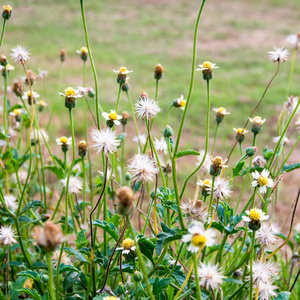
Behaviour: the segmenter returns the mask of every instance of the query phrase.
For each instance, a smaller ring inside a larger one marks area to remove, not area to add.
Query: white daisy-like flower
[[[300,223],[297,223],[294,228],[296,231],[300,233]]]
[[[276,62],[278,61],[283,63],[284,62],[288,60],[288,57],[289,53],[287,49],[283,49],[283,47],[279,48],[277,48],[274,46],[275,51],[270,51],[268,52],[269,56],[269,59],[274,62]]]
[[[243,221],[248,222],[254,222],[267,220],[269,217],[269,216],[265,214],[262,210],[257,208],[254,208],[249,211],[248,209],[246,212],[247,216],[242,216]]]
[[[11,116],[17,117],[21,116],[22,112],[22,109],[15,109],[9,113]]]
[[[35,130],[31,132],[31,139],[34,140],[34,138],[37,142],[38,138],[41,144],[45,143],[44,142],[44,138],[45,139],[47,143],[49,140],[49,136],[45,130],[46,129],[41,128],[40,130],[38,129],[33,129]]]
[[[126,254],[124,255],[130,254],[130,253],[135,251],[136,249],[136,248],[134,240],[130,239],[131,238],[128,238],[124,239],[122,243],[122,247],[115,249],[118,250],[122,250],[122,254]]]
[[[213,198],[226,199],[231,196],[231,188],[230,181],[220,177],[221,176],[219,176],[215,179],[213,195],[215,197]]]
[[[97,152],[103,151],[106,156],[110,153],[117,152],[117,148],[120,144],[120,140],[116,138],[116,134],[108,128],[106,129],[102,129],[101,131],[97,130],[93,130],[92,133],[92,138],[95,143],[92,147],[93,148],[97,149]]]
[[[116,110],[111,110],[110,113],[104,112],[103,111],[102,115],[107,121],[111,121],[112,122],[116,125],[120,125],[121,123],[122,122],[118,121],[122,119],[122,116],[117,114],[115,111]]]
[[[270,297],[274,297],[278,295],[277,294],[275,291],[278,287],[271,284],[273,283],[269,281],[267,282],[260,282],[258,286],[259,291],[258,296],[259,299],[262,300],[267,300],[274,299]]]
[[[254,166],[256,166],[263,167],[266,163],[266,161],[264,157],[262,156],[256,156],[253,160],[253,162],[252,160]]]
[[[65,89],[65,93],[58,92],[58,94],[61,94],[59,95],[66,97],[64,98],[76,99],[74,98],[79,98],[83,96],[78,90],[71,87],[69,87]]]
[[[138,143],[140,139],[141,146],[142,145],[145,145],[147,140],[147,135],[143,133],[144,134],[140,134],[139,137],[139,138],[136,136],[134,136],[133,141],[137,143]]]
[[[5,225],[0,228],[0,240],[3,240],[4,245],[12,245],[12,244],[17,242],[14,230],[10,227],[12,226],[5,226]]]
[[[122,74],[123,75],[127,75],[129,73],[133,72],[133,70],[129,71],[129,69],[128,71],[126,67],[120,67],[120,69],[118,70],[113,70],[114,73]]]
[[[76,50],[76,53],[86,55],[88,55],[88,49],[86,47],[82,47],[80,50]]]
[[[49,72],[47,70],[43,70],[39,69],[37,70],[39,71],[38,78],[45,79],[48,75]]]
[[[186,98],[185,100],[183,95],[181,95],[180,98],[175,99],[173,102],[173,104],[175,107],[179,107],[183,110],[184,110],[186,103]]]
[[[265,123],[266,119],[263,119],[259,116],[255,116],[253,119],[249,117],[249,121],[252,123],[253,123],[254,126],[260,126]]]
[[[69,181],[68,193],[71,194],[79,194],[81,191],[83,187],[83,183],[82,179],[78,177],[70,176]],[[64,188],[65,187],[66,189],[67,183],[67,177],[61,180],[60,180]]]
[[[29,89],[28,91],[23,94],[22,98],[29,99],[31,98],[31,93]],[[35,99],[41,96],[37,93],[33,91],[32,90],[32,95],[33,99]]]
[[[197,185],[201,186],[207,193],[208,194],[212,193],[211,192],[211,190],[212,180],[210,179],[204,179],[206,180],[201,181],[203,180],[199,180],[197,183]]]
[[[23,64],[24,63],[29,59],[29,55],[30,53],[26,47],[20,46],[19,45],[15,48],[11,49],[12,51],[11,55],[12,59],[14,59],[16,63],[20,63],[19,62]]]
[[[242,136],[246,134],[247,132],[248,134],[248,130],[247,130],[243,128],[233,128],[233,129],[238,135]]]
[[[262,245],[267,247],[275,245],[276,241],[277,243],[278,237],[275,235],[277,234],[281,231],[277,225],[277,224],[270,222],[272,223],[262,223],[261,227],[256,233],[256,237],[257,239]]]
[[[88,88],[80,86],[78,86],[77,89],[78,93],[83,96],[84,95],[88,94]]]
[[[72,137],[66,138],[68,137],[62,136],[64,137],[58,138],[56,139],[56,143],[59,145],[71,145],[72,143]]]
[[[296,105],[297,107],[299,101],[299,97],[292,96],[288,96],[290,97],[287,97],[287,101],[285,103],[285,110],[290,116],[293,113],[296,108]]]
[[[269,178],[269,176],[270,172],[268,170],[264,169],[261,174],[256,170],[253,172],[251,174],[254,180],[251,184],[252,184],[253,187],[259,187],[259,192],[263,194],[266,193],[268,187],[272,188],[274,185],[273,179]]]
[[[190,244],[187,249],[189,251],[193,253],[197,252],[205,246],[211,247],[214,243],[215,232],[211,229],[205,230],[205,229],[202,223],[198,222],[193,222],[189,228],[188,229],[189,234],[183,235],[182,240],[184,242],[190,242]]]
[[[289,35],[286,39],[287,42],[294,48],[298,49],[300,46],[300,35],[299,33],[297,34]]]
[[[273,137],[273,143],[278,143],[281,137],[282,136],[276,136],[278,137]],[[281,142],[283,142],[285,145],[289,143],[291,141],[286,137],[284,137]]]
[[[201,280],[200,280],[199,284],[207,290],[212,289],[212,290],[216,289],[222,284],[223,280],[223,278],[225,278],[219,268],[218,265],[207,264],[201,263],[199,268],[198,269],[198,275]]]
[[[218,108],[213,108],[214,111],[218,113],[216,114],[219,114],[223,116],[231,114],[230,113],[229,111],[228,113],[224,107],[220,107]]]
[[[7,195],[3,197],[5,198],[4,199],[6,206],[11,208],[15,210],[18,208],[18,204],[17,199],[14,195]]]
[[[139,103],[135,104],[137,116],[143,119],[147,118],[148,120],[155,117],[161,110],[158,105],[158,104],[155,100],[143,97],[141,97],[138,101],[138,102]]]
[[[119,297],[111,296],[107,296],[109,297],[104,297],[103,300],[120,300],[120,298]]]
[[[144,183],[149,181],[153,181],[153,177],[159,172],[159,170],[156,165],[154,160],[148,156],[146,155],[137,154],[129,161],[128,166],[128,171],[134,175],[132,176],[135,180],[140,181],[140,180]]]
[[[162,153],[167,154],[168,150],[168,146],[165,139],[163,138],[162,137],[159,141],[156,137],[155,139],[154,144],[156,150]]]
[[[13,65],[8,64],[6,66],[6,70],[9,71],[16,69],[12,66]],[[5,67],[1,65],[0,67],[0,71],[4,71],[5,69]]]
[[[204,61],[206,62],[202,62],[204,63],[199,65],[200,68],[198,69],[195,70],[197,71],[210,70],[214,69],[219,68],[215,63],[212,63],[208,61]]]
[[[55,250],[53,253],[52,258],[52,262],[54,267],[56,268],[57,266],[60,254],[60,250]],[[68,253],[67,253],[63,251],[61,258],[61,262],[59,263],[67,265],[71,265],[71,262],[68,256]]]
[[[201,171],[205,174],[209,172],[211,163],[210,156],[211,155],[207,152],[205,159],[200,169],[200,171]],[[202,150],[198,152],[201,154],[197,156],[197,159],[196,166],[199,166],[201,163],[204,157],[205,152],[206,151]]]

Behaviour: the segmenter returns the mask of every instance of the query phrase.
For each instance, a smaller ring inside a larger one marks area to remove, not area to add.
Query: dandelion
[[[29,85],[29,83],[30,80],[30,84],[33,85],[37,77],[37,76],[32,70],[28,70],[27,73],[27,75],[22,77],[21,78],[24,83],[28,85]],[[28,77],[29,79],[29,80],[28,82]]]
[[[86,47],[82,47],[80,50],[76,50],[76,54],[77,53],[81,55],[81,59],[84,61],[86,61],[88,57],[88,49]]]
[[[137,154],[129,161],[128,167],[128,171],[134,175],[132,176],[135,180],[140,181],[140,180],[144,183],[149,181],[153,181],[153,177],[159,172],[159,170],[155,164],[154,160],[148,156],[147,155],[143,155]]]
[[[261,282],[268,282],[270,281],[272,276],[276,276],[278,272],[278,268],[276,264],[275,263],[258,261],[257,262],[253,261],[252,270],[253,270],[252,273],[253,282],[254,284],[258,284]],[[249,266],[248,266],[249,268],[251,267]]]
[[[120,121],[122,125],[126,125],[128,120],[130,116],[128,112],[127,111],[123,111],[121,115],[122,117],[121,121]]]
[[[289,35],[286,40],[287,40],[287,41],[293,48],[298,49],[300,46],[300,33],[297,34]]]
[[[26,47],[20,46],[18,45],[17,47],[12,49],[12,53],[11,55],[12,59],[14,59],[16,63],[26,64],[24,63],[29,59],[29,55],[30,53],[27,49]]]
[[[127,74],[132,73],[130,72],[134,72],[132,70],[130,71],[126,69],[128,68],[124,67],[122,67],[118,70],[113,70],[113,72],[118,73],[117,79],[117,83],[122,84],[126,83],[126,78]]]
[[[115,125],[120,125],[121,123],[122,122],[118,121],[122,119],[122,116],[117,114],[115,111],[116,110],[111,110],[110,113],[104,112],[102,114],[103,117],[105,118],[107,126],[111,128],[112,127]]]
[[[211,157],[210,174],[210,175],[215,176],[219,176],[224,168],[229,167],[226,165],[227,159],[223,161],[223,159],[221,157],[217,156],[215,158]]]
[[[269,59],[274,62],[278,62],[277,61],[282,63],[288,60],[288,57],[289,53],[287,49],[283,49],[283,47],[279,48],[277,48],[274,46],[275,51],[269,51]]]
[[[272,223],[266,224],[268,223],[262,223],[261,228],[257,231],[256,236],[257,240],[262,244],[260,245],[267,247],[275,245],[276,241],[277,243],[278,238],[276,235],[280,232],[279,228],[277,225],[277,224]]]
[[[275,291],[277,288],[277,286],[272,285],[272,282],[260,282],[258,286],[259,292],[258,294],[258,298],[261,300],[267,300],[274,299],[270,297],[273,297],[277,296],[277,294]]]
[[[185,100],[183,95],[181,95],[180,98],[178,98],[173,101],[173,105],[174,107],[178,107],[182,109],[183,111],[184,109],[186,104],[186,100]]]
[[[133,209],[134,204],[133,200],[134,198],[132,189],[126,186],[124,186],[122,187],[116,191],[116,195],[118,199],[118,210],[119,214],[123,215],[128,215]]]
[[[200,169],[200,171],[201,171],[205,174],[209,172],[210,170],[211,161],[209,157],[210,156],[209,153],[207,153],[204,161]],[[202,150],[198,152],[201,154],[197,156],[197,159],[196,166],[199,166],[201,163],[204,157],[205,153],[205,152],[206,151]]]
[[[77,89],[78,93],[83,96],[87,94],[88,94],[88,88],[80,86],[78,86]]]
[[[110,153],[117,152],[117,148],[120,144],[120,140],[117,139],[116,136],[115,132],[111,131],[108,127],[107,129],[102,129],[101,131],[97,130],[93,130],[92,133],[92,138],[95,143],[95,144],[91,147],[97,149],[97,152],[103,151],[106,156]]]
[[[6,206],[11,208],[15,210],[18,208],[18,204],[17,199],[15,196],[11,195],[7,195],[3,197],[5,198],[4,199]]]
[[[146,98],[145,97],[141,97],[138,101],[138,102],[139,103],[135,104],[137,116],[143,119],[145,119],[150,120],[150,119],[155,117],[161,110],[158,105],[158,104],[155,100]]]
[[[154,75],[154,79],[159,80],[163,77],[164,73],[165,70],[161,64],[157,64],[154,70],[153,77]]]
[[[234,128],[233,130],[237,133],[236,136],[236,140],[240,143],[244,141],[245,137],[245,135],[248,131],[246,129],[242,128]]]
[[[59,260],[60,254],[60,250],[57,250],[53,252],[52,259],[53,265],[56,269],[57,267],[57,265]],[[67,265],[71,265],[71,262],[68,256],[68,253],[67,253],[63,251],[61,258],[61,259],[60,263],[63,264]]]
[[[164,154],[167,154],[168,150],[168,146],[165,139],[163,138],[162,137],[159,141],[156,137],[154,143],[154,145],[155,149],[160,152]]]
[[[278,137],[273,137],[273,143],[278,143],[281,138],[281,136],[276,136]],[[286,137],[284,137],[281,142],[285,143],[283,144],[285,145],[289,143],[291,141]]]
[[[259,187],[259,192],[263,194],[266,193],[268,187],[272,188],[274,184],[273,180],[270,177],[269,179],[269,174],[270,172],[268,170],[264,169],[261,174],[256,170],[253,172],[251,174],[254,180],[251,184],[252,184],[253,187]]]
[[[211,247],[214,243],[214,238],[215,234],[213,230],[211,229],[205,230],[205,229],[202,223],[198,222],[195,222],[191,224],[191,225],[188,229],[189,234],[183,235],[182,240],[184,242],[191,242],[187,249],[189,251],[193,253],[195,253],[202,249],[205,246]]]
[[[221,200],[226,199],[231,196],[231,188],[230,181],[220,177],[218,177],[215,179],[213,195],[215,197],[213,198],[223,199]]]
[[[207,208],[202,200],[193,200],[186,204],[182,204],[181,208],[189,218],[189,221],[194,220],[199,221],[204,223],[207,218]]]
[[[79,194],[81,191],[83,187],[83,183],[81,178],[72,176],[70,176],[69,181],[68,193],[71,194]],[[67,177],[61,180],[60,180],[64,188],[66,188],[67,184]]]
[[[222,122],[226,114],[227,115],[231,113],[229,111],[228,113],[224,107],[220,107],[218,108],[213,108],[213,110],[217,113],[216,115],[216,119],[217,123],[218,123]]]
[[[202,65],[201,63],[199,66],[201,68],[195,70],[198,71],[202,71],[204,81],[205,80],[209,80],[213,78],[213,69],[215,69],[220,68],[214,63],[212,63],[208,61],[204,61]]]
[[[217,265],[207,264],[201,263],[200,267],[198,269],[198,275],[201,279],[199,284],[207,290],[211,289],[213,290],[217,288],[222,284],[223,280],[223,278],[225,278],[220,270]]]
[[[0,228],[0,240],[3,240],[4,245],[12,245],[12,244],[17,242],[17,240],[15,238],[15,233],[11,226],[7,226],[5,225]]]
[[[13,85],[12,91],[14,92],[17,97],[22,97],[23,93],[23,88],[24,88],[22,84],[20,82],[16,81],[15,81]]]
[[[293,113],[297,106],[299,101],[299,97],[295,97],[291,95],[292,96],[287,97],[287,101],[285,103],[285,109],[287,113],[291,115]]]
[[[31,144],[34,145],[38,142],[39,139],[40,143],[42,143],[44,142],[44,138],[47,143],[49,140],[49,136],[45,130],[46,129],[41,128],[40,130],[34,129],[35,130],[31,132]]]

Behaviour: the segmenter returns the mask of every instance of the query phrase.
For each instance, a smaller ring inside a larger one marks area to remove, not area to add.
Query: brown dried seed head
[[[164,69],[162,65],[161,64],[157,64],[154,70],[154,71],[157,75],[161,75],[163,73]]]
[[[60,52],[60,58],[62,62],[63,62],[66,58],[67,53],[65,49],[62,49]]]
[[[14,82],[12,90],[18,98],[19,97],[23,95],[23,86],[20,82],[16,81],[17,82]]]
[[[129,118],[129,113],[127,111],[123,111],[122,114],[122,118],[126,120]]]
[[[126,186],[123,187],[116,191],[116,193],[118,200],[118,210],[121,215],[127,215],[132,211],[133,207],[133,193],[132,189]]]
[[[28,79],[29,76],[30,84],[33,85],[35,80],[36,80],[37,76],[32,70],[28,70],[27,72],[28,78],[27,76],[26,75],[25,82],[28,86]]]

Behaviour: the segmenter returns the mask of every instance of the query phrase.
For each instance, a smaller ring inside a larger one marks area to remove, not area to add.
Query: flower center
[[[13,112],[14,114],[19,115],[21,113],[20,109],[14,109]]]
[[[200,248],[204,247],[207,240],[205,236],[204,235],[196,234],[192,237],[192,243],[193,245],[198,247]]]
[[[117,114],[115,112],[111,112],[108,116],[111,120],[116,120],[117,118]]]
[[[86,47],[82,47],[80,51],[82,52],[80,53],[87,54],[88,52],[88,51]]]
[[[259,185],[259,186],[263,186],[267,185],[268,181],[268,177],[267,179],[266,177],[261,175],[257,180]]]
[[[259,221],[261,216],[260,211],[254,208],[255,209],[251,209],[249,213],[249,218],[253,221]]]
[[[222,167],[223,161],[221,157],[218,156],[214,158],[212,162],[213,165],[217,167]]]
[[[68,143],[67,142],[67,137],[64,136],[60,138],[60,142],[64,144]]]
[[[11,69],[11,65],[9,64],[7,64],[6,67],[7,70],[10,70]]]
[[[205,179],[203,182],[203,187],[205,188],[206,187],[210,187],[211,185],[211,181],[209,179]]]
[[[261,124],[262,122],[262,118],[259,116],[257,116],[253,118],[253,123],[257,124]]]
[[[119,73],[124,74],[127,72],[127,68],[126,67],[122,67],[119,69]]]
[[[76,94],[76,93],[74,89],[69,87],[66,89],[66,96],[68,97],[77,95]]]
[[[186,100],[180,100],[179,104],[180,104],[181,107],[185,107],[186,103]]]
[[[212,63],[208,61],[204,61],[206,62],[203,62],[203,68],[212,69]]]
[[[134,245],[134,241],[132,239],[128,238],[122,241],[124,242],[122,244],[125,250],[130,250]]]
[[[46,102],[42,100],[40,100],[39,103],[40,106],[47,106]]]
[[[6,6],[3,6],[3,11],[7,12],[11,12],[12,8],[12,7],[8,5],[4,5]]]
[[[245,129],[241,128],[238,128],[237,131],[238,134],[244,134],[245,133]]]
[[[221,114],[225,113],[226,111],[227,110],[223,107],[219,107],[221,108],[218,108],[218,113]]]
[[[30,98],[31,96],[31,92],[29,90],[27,93],[27,97]]]

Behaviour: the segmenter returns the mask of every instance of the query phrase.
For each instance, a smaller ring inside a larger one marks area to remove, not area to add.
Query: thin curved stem
[[[255,237],[255,231],[252,231],[252,239],[250,255],[250,283],[249,296],[249,300],[252,300],[253,298],[253,267],[253,259],[254,253]]]
[[[6,19],[3,19],[3,24],[1,36],[0,43],[0,49],[1,47],[4,35],[6,22]]]
[[[121,90],[122,84],[119,84],[119,88],[118,93],[117,102],[115,111],[117,114],[120,99]]]
[[[211,152],[211,156],[213,156],[214,148],[215,150],[215,145],[217,137],[218,130],[220,122],[217,122],[216,128],[215,131],[213,144]]]

